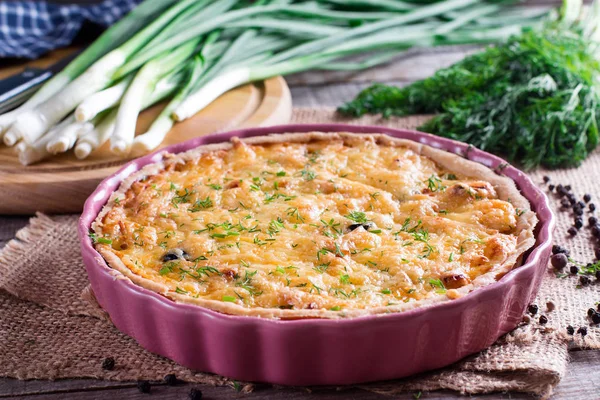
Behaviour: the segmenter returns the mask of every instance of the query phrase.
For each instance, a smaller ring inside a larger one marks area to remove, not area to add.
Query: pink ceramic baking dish
[[[546,196],[524,173],[511,166],[501,168],[503,174],[513,179],[538,215],[539,221],[536,231],[537,243],[528,253],[523,264],[495,283],[479,289],[460,299],[401,313],[336,320],[315,319],[293,320],[273,320],[250,317],[226,315],[196,306],[180,304],[122,279],[116,281],[109,273],[110,269],[99,253],[95,251],[88,235],[91,224],[111,194],[124,178],[148,164],[162,160],[161,151],[128,163],[116,173],[104,180],[86,202],[79,224],[79,233],[83,258],[92,287],[99,303],[108,313],[117,328],[135,339],[145,348],[195,370],[214,373],[239,380],[291,385],[340,385],[398,378],[445,366],[491,345],[497,338],[513,329],[521,320],[525,309],[537,292],[550,255],[554,218]],[[279,133],[316,131],[331,132],[382,133],[419,142],[461,155],[494,169],[506,163],[502,159],[461,143],[423,133],[372,126],[356,126],[337,124],[316,124],[312,125],[289,125],[240,130],[197,138],[168,148],[174,154],[205,144],[227,141],[234,136],[245,137]]]

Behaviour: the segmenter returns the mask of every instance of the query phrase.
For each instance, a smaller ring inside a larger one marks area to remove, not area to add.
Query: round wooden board
[[[127,159],[118,158],[111,154],[107,144],[83,160],[78,160],[71,151],[30,166],[21,166],[12,148],[0,147],[0,214],[31,214],[39,211],[47,213],[73,213],[81,211],[84,202],[100,181],[117,170]],[[292,107],[290,91],[283,77],[276,77],[265,81],[243,86],[227,92],[199,113],[185,121],[176,124],[166,137],[160,148],[196,137],[240,127],[253,127],[288,123],[291,117]],[[161,104],[144,111],[139,117],[136,133],[144,132],[165,104]]]

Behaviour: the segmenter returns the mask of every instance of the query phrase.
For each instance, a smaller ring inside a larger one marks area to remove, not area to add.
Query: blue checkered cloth
[[[105,0],[100,3],[87,5],[75,4],[57,4],[45,1],[0,1],[0,58],[12,57],[33,59],[51,50],[69,45],[75,37],[86,20],[102,26],[109,26],[121,18],[138,4],[141,0]]]

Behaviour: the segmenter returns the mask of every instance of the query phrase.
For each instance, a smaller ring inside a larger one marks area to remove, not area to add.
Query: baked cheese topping
[[[341,139],[303,143],[247,144],[236,140],[232,149],[206,152],[192,160],[169,163],[159,172],[136,181],[122,194],[113,198],[112,206],[98,221],[95,238],[97,247],[118,257],[132,275],[157,284],[165,295],[173,298],[211,300],[202,304],[232,303],[243,309],[325,310],[343,313],[350,310],[384,308],[442,295],[455,298],[461,295],[458,289],[502,265],[515,250],[517,243],[517,218],[523,211],[514,208],[511,202],[499,199],[495,189],[490,183],[449,171],[409,148],[381,145],[374,140],[361,140],[350,143]]]

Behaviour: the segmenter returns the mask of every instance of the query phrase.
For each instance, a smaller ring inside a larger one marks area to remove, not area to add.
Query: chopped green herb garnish
[[[311,181],[315,179],[316,178],[316,174],[312,171],[304,169],[300,171],[300,175],[307,181]]]
[[[346,215],[345,217],[357,223],[362,224],[367,223],[368,221],[364,212],[357,211],[353,211]]]
[[[441,294],[446,293],[446,289],[443,283],[440,279],[431,279],[430,278],[429,283],[432,287],[436,288],[436,293],[440,293]]]
[[[89,236],[94,244],[97,243],[109,245],[112,244],[112,240],[108,238],[104,237],[98,237],[97,234],[93,233],[90,233]]]
[[[191,212],[196,212],[209,208],[213,206],[213,203],[209,196],[205,198],[207,199],[201,199],[196,201],[193,206],[188,210]]]
[[[432,174],[428,179],[427,182],[427,186],[429,190],[429,191],[434,192],[443,191],[447,188],[442,183],[441,179]]]

